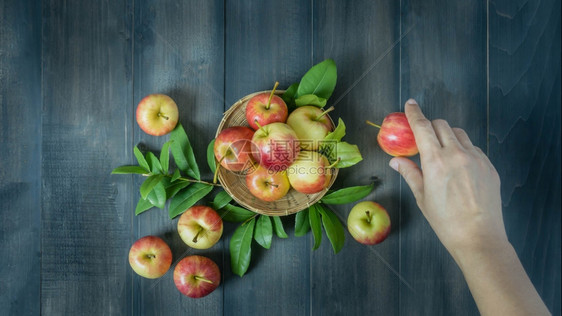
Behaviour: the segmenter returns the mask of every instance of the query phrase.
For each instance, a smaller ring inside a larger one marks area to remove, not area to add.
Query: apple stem
[[[267,185],[272,186],[277,188],[279,185],[273,183],[267,182],[266,183]]]
[[[257,120],[254,120],[254,123],[259,127],[259,131],[260,129],[264,134],[268,135],[267,133],[259,123]]]
[[[336,161],[327,167],[329,169],[333,168],[341,161],[341,157],[338,157]]]
[[[159,112],[158,115],[158,117],[162,117],[167,120],[169,120],[169,117],[164,115],[163,114]]]
[[[150,259],[157,257],[153,254],[147,254],[146,256]]]
[[[192,241],[195,243],[197,243],[198,238],[201,232],[204,230],[203,227],[200,227],[199,230],[195,236]]]
[[[213,178],[213,184],[216,184],[217,182],[219,169],[221,166],[222,161],[225,159],[226,155],[224,155],[219,161],[217,165],[216,164],[216,169]]]
[[[207,283],[214,284],[214,282],[203,277],[198,276],[194,276],[195,279],[199,281],[202,281]]]
[[[315,120],[317,121],[321,119],[323,117],[328,113],[334,110],[335,109],[334,106],[332,106],[326,110],[319,115]]]
[[[372,217],[371,213],[369,212],[371,211],[365,211],[367,216],[367,223],[371,223]]]
[[[270,108],[271,101],[273,97],[277,87],[278,87],[279,83],[280,82],[276,82],[272,91],[271,92],[271,93],[269,97],[268,102],[266,106],[266,110],[269,110]]]
[[[380,129],[381,127],[381,126],[372,122],[368,120],[366,120],[366,122],[367,124],[375,127]]]

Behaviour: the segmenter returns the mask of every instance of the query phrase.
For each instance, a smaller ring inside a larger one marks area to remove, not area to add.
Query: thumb
[[[423,195],[423,179],[422,172],[418,166],[411,160],[407,158],[401,157],[394,157],[389,163],[390,167],[399,172],[409,186],[413,193],[418,203],[422,201],[420,199]]]

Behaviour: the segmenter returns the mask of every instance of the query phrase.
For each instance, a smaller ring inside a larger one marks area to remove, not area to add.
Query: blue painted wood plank
[[[490,137],[489,154],[501,177],[504,218],[508,236],[538,292],[554,315],[560,315],[561,260],[560,173],[561,98],[560,63],[561,50],[560,27],[560,1],[490,1]]]
[[[206,163],[206,149],[209,142],[213,139],[224,109],[224,1],[148,1],[135,1],[134,41],[134,107],[146,95],[156,93],[166,94],[173,98],[178,105],[180,120],[190,139],[201,173],[202,180],[211,180],[213,176]],[[224,239],[208,250],[196,250],[188,247],[181,239],[177,231],[177,218],[171,221],[166,210],[152,209],[134,218],[134,239],[147,235],[156,235],[162,237],[171,247],[173,254],[173,265],[166,275],[156,280],[147,280],[135,275],[134,280],[135,301],[133,311],[134,315],[178,315],[182,314],[205,315],[216,315],[222,313],[224,284],[208,296],[197,300],[184,296],[176,289],[173,279],[173,270],[176,263],[186,256],[196,254],[208,257],[217,263],[224,275],[223,255]],[[134,144],[140,143],[142,148],[159,154],[162,145],[168,140],[169,136],[156,137],[145,134],[134,122]],[[135,185],[130,197],[136,203],[140,197],[138,190],[144,178],[139,176],[135,178]],[[132,213],[133,209],[127,210]]]
[[[440,118],[447,120],[451,126],[463,128],[468,134],[474,144],[485,150],[486,146],[487,121],[486,100],[486,4],[482,1],[426,1],[422,2],[403,0],[402,5],[401,33],[406,35],[401,44],[401,107],[408,98],[415,98],[428,118],[432,120]],[[441,244],[417,206],[410,190],[403,181],[401,187],[401,222],[406,226],[401,232],[401,274],[410,281],[414,291],[401,286],[400,297],[400,315],[420,314],[443,315],[473,315],[478,313],[476,306],[461,272],[454,261]]]
[[[309,2],[295,1],[261,1],[257,2],[243,1],[226,1],[225,20],[226,61],[225,68],[225,109],[242,97],[253,92],[271,89],[276,81],[280,81],[280,89],[285,89],[294,82],[298,81],[312,65],[312,42],[311,23],[312,9]],[[252,251],[252,260],[247,274],[241,278],[231,273],[228,249],[230,237],[236,226],[232,224],[228,225],[224,245],[225,260],[224,311],[225,315],[307,315],[310,311],[310,248],[309,239],[293,237],[290,226],[294,225],[294,216],[289,216],[285,221],[289,238],[282,240],[274,236],[270,250],[264,250],[255,242]]]
[[[4,315],[38,315],[40,311],[40,236],[41,202],[40,197],[41,183],[40,179],[41,123],[41,74],[40,69],[41,7],[39,2],[3,1],[0,6],[0,82],[0,158],[2,165],[0,171],[0,249],[3,254],[0,258],[0,305]]]
[[[42,182],[41,312],[46,315],[113,314],[127,315],[132,313],[132,272],[128,265],[128,252],[132,239],[132,176],[113,176],[109,174],[114,167],[132,162],[132,122],[131,1],[83,2],[49,0],[43,2],[42,40],[43,104],[41,172]]]
[[[377,145],[376,138],[378,130],[365,124],[366,119],[380,123],[386,115],[399,110],[400,8],[398,1],[328,1],[314,1],[314,61],[318,62],[327,58],[334,58],[338,68],[338,84],[328,105],[335,105],[336,110],[331,114],[333,118],[341,117],[347,125],[345,140],[359,146],[364,160],[351,168],[341,169],[334,188],[368,184],[376,180],[376,191],[364,199],[378,202],[387,209],[391,218],[391,232],[387,239],[379,245],[367,246],[356,242],[346,229],[346,241],[342,251],[335,255],[325,233],[320,248],[312,253],[311,270],[312,315],[396,315],[399,310],[399,290],[401,282],[409,283],[399,275],[400,264],[399,260],[400,232],[403,228],[399,223],[400,200],[399,195],[399,176],[387,166],[390,159]],[[334,210],[345,226],[349,212],[354,204],[333,206]]]

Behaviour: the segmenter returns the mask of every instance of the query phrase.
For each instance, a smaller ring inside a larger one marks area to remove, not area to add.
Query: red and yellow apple
[[[400,112],[397,112],[387,115],[380,126],[369,121],[367,123],[380,129],[377,137],[377,141],[382,150],[392,156],[404,156],[404,157],[416,155],[418,153],[418,149],[415,140],[414,134],[404,113]]]
[[[299,152],[297,159],[294,162],[287,170],[289,181],[292,187],[299,192],[307,194],[311,194],[319,192],[325,189],[329,185],[332,175],[332,169],[327,158],[318,152],[312,151],[303,151],[305,150]]]
[[[260,128],[255,132],[251,142],[257,147],[257,151],[253,151],[254,157],[259,164],[270,170],[277,171],[282,171],[289,167],[295,159],[300,149],[297,135],[289,125],[282,123],[271,123]]]
[[[182,240],[190,247],[198,249],[206,249],[211,247],[217,243],[222,236],[223,228],[223,221],[217,212],[212,208],[207,206],[197,205],[190,208],[183,213],[180,218],[177,225],[178,232]]]
[[[282,98],[274,94],[276,88],[279,83],[277,81],[274,88],[270,93],[266,92],[258,94],[251,98],[246,105],[246,118],[248,123],[254,130],[258,130],[260,126],[264,126],[271,123],[278,122],[285,123],[288,115],[288,108]]]
[[[301,106],[293,111],[289,116],[286,123],[294,130],[299,140],[300,140],[301,148],[305,150],[317,150],[321,141],[333,130],[333,124],[326,114],[334,109],[333,107],[325,111],[315,106]]]
[[[244,171],[254,165],[252,151],[258,151],[252,145],[252,138],[254,135],[254,131],[248,127],[238,126],[225,128],[216,138],[214,146],[214,153],[216,158],[225,169],[237,172]]]
[[[184,258],[175,266],[173,278],[175,285],[180,292],[185,295],[192,298],[200,298],[206,296],[215,290],[219,286],[221,279],[221,274],[219,269],[215,262],[206,257],[196,255],[192,255]]]
[[[277,200],[285,196],[290,189],[289,180],[285,171],[276,172],[272,170],[269,170],[262,166],[258,166],[256,170],[246,175],[246,184],[251,194],[260,199],[268,202]]]
[[[130,265],[135,272],[141,276],[146,278],[153,279],[163,276],[168,270],[172,262],[172,253],[170,248],[161,238],[154,236],[146,236],[137,240],[130,249],[129,254],[129,261]]]
[[[145,133],[156,136],[159,136],[167,134],[173,130],[176,126],[178,121],[179,115],[177,106],[173,99],[166,95],[160,94],[152,94],[143,98],[138,104],[136,112],[136,120],[140,127]]]
[[[348,230],[355,240],[362,244],[373,245],[382,242],[389,235],[391,224],[390,218],[384,207],[375,202],[369,201],[364,201],[355,205],[349,213],[347,222]]]

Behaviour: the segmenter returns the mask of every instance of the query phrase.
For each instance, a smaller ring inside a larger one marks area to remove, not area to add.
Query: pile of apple
[[[260,93],[254,96],[247,102],[245,115],[249,126],[234,126],[222,130],[215,140],[214,150],[215,156],[221,167],[234,172],[238,172],[246,175],[246,184],[251,194],[260,199],[268,202],[277,200],[285,196],[291,188],[301,193],[310,194],[319,192],[326,188],[330,182],[332,174],[330,163],[326,157],[317,151],[322,141],[334,128],[330,119],[327,115],[333,108],[324,111],[316,106],[303,106],[299,107],[289,114],[287,106],[283,99],[275,94],[278,82],[270,93]]]

